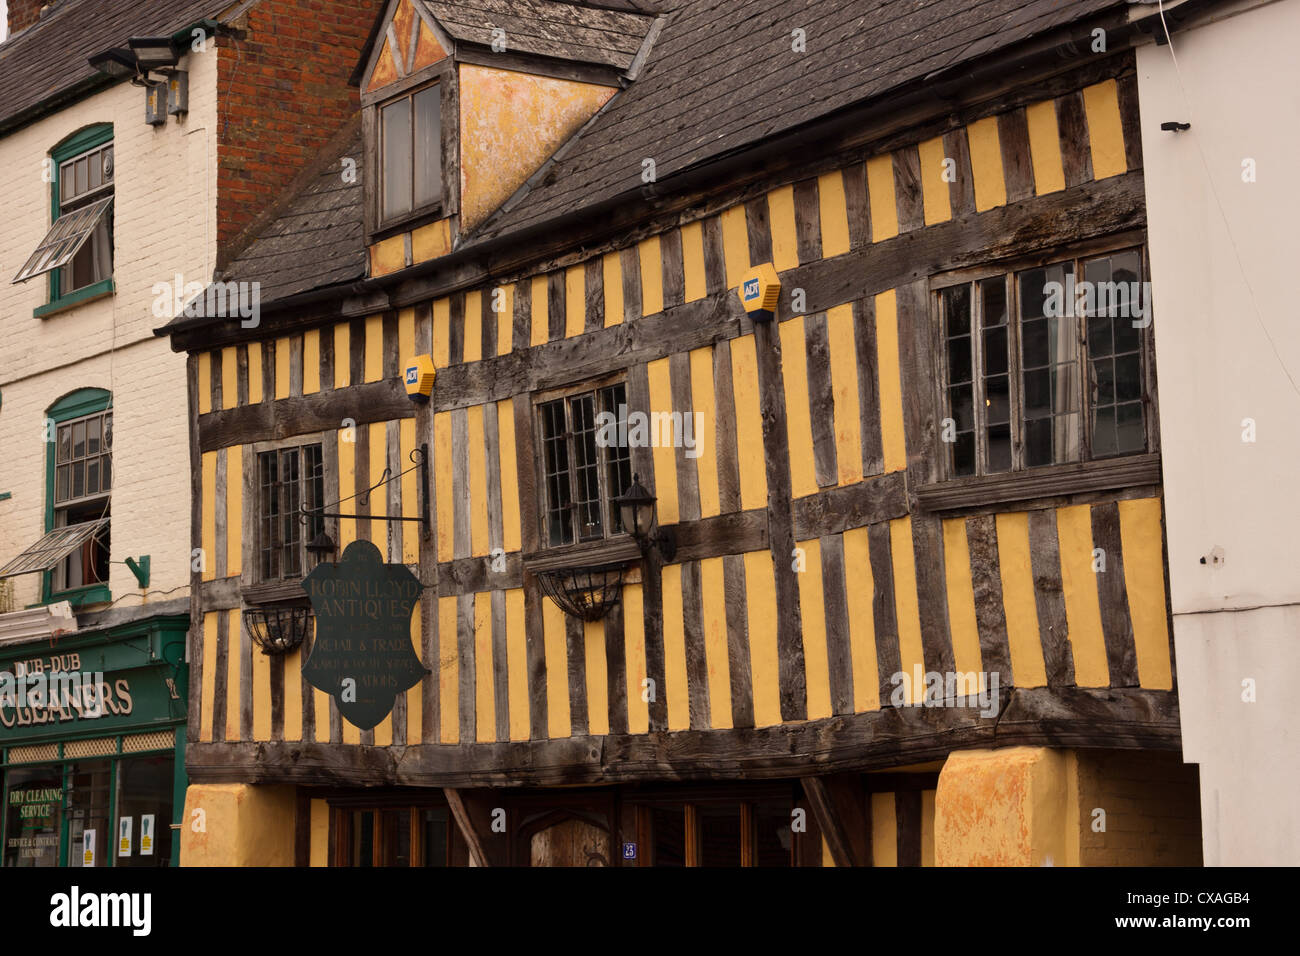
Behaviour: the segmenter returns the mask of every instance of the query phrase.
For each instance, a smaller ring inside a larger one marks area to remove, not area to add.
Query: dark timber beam
[[[867,810],[867,795],[860,774],[849,773],[832,775],[805,777],[802,782],[810,810],[815,818],[837,867],[871,866],[870,821]]]
[[[490,792],[476,792],[445,787],[443,792],[458,828],[465,841],[473,865],[483,867],[508,865],[508,840],[506,833],[494,833],[492,829],[492,810]]]

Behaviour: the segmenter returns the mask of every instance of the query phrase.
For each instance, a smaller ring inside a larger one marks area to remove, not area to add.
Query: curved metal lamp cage
[[[242,617],[254,642],[268,655],[283,655],[300,646],[313,628],[314,616],[310,608],[299,606],[278,606],[274,607],[248,608],[243,611]]]
[[[591,567],[578,567],[555,570],[539,571],[537,575],[544,592],[566,613],[586,621],[600,620],[620,599],[624,568],[621,563]]]

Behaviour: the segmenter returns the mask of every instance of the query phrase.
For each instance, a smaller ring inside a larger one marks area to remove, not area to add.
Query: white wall
[[[144,122],[144,90],[123,82],[0,139],[0,209],[5,210],[0,236],[0,450],[0,492],[12,492],[12,499],[0,502],[0,563],[8,560],[42,535],[45,505],[45,454],[41,425],[46,408],[67,392],[83,387],[105,388],[114,394],[114,488],[112,496],[111,560],[149,553],[152,562],[150,590],[175,591],[152,602],[187,595],[190,502],[185,360],[152,332],[168,319],[152,314],[153,284],[181,272],[187,281],[211,278],[215,251],[216,52],[189,53],[190,112],[155,129]],[[50,227],[50,185],[42,181],[42,162],[56,143],[85,125],[112,122],[115,148],[114,294],[44,318],[33,318],[33,309],[47,302],[48,286],[44,276],[16,285],[9,283]],[[120,606],[138,602],[139,587],[128,567],[111,564],[110,587]],[[14,579],[16,607],[39,600],[40,574]]]
[[[1300,389],[1300,328],[1296,308],[1300,260],[1300,193],[1295,175],[1300,146],[1300,66],[1293,44],[1300,34],[1300,0],[1220,6],[1201,26],[1174,35],[1172,46],[1141,47],[1137,57],[1151,259],[1169,568],[1185,758],[1200,765],[1206,864],[1299,864],[1300,855],[1300,751],[1295,730],[1300,661]],[[1159,130],[1162,121],[1191,122],[1191,130],[1176,133]],[[1243,182],[1243,160],[1255,161],[1256,182]],[[1255,422],[1256,441],[1243,442],[1243,419]],[[1255,703],[1243,701],[1243,681],[1254,681]],[[1222,548],[1223,563],[1199,561]]]

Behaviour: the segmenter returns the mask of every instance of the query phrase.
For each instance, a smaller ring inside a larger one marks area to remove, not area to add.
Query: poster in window
[[[132,828],[133,817],[122,817],[119,826],[119,857],[130,857],[132,850]]]
[[[96,834],[96,830],[92,829],[87,829],[83,831],[83,867],[95,867]]]
[[[141,816],[140,841],[140,856],[152,856],[154,851],[154,828],[155,814],[145,814]]]

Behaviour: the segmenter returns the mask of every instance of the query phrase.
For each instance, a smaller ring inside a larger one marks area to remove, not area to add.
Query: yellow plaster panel
[[[880,394],[881,435],[884,455],[884,468],[886,472],[904,470],[907,465],[903,413],[896,292],[890,290],[875,296],[876,344]]]
[[[1063,189],[1065,185],[1055,101],[1048,100],[1027,106],[1026,111],[1032,167],[1034,174],[1036,195],[1042,195]]]
[[[226,576],[237,576],[241,573],[242,555],[242,529],[243,445],[234,445],[226,449],[227,463],[227,490],[225,506],[226,510],[225,519],[227,535]]]
[[[406,234],[399,234],[373,244],[369,247],[370,261],[370,271],[372,276],[381,276],[397,271],[405,267],[405,250]]]
[[[524,590],[518,588],[506,591],[506,618],[507,688],[509,719],[509,738],[513,741],[528,740],[530,733],[529,696],[526,641]]]
[[[947,598],[955,668],[959,673],[982,672],[982,660],[974,599],[966,525],[964,517],[942,521]],[[981,674],[978,689],[983,690],[984,681]]]
[[[235,346],[222,348],[222,404],[225,409],[237,407],[237,376],[238,372]]]
[[[661,244],[658,235],[644,240],[638,244],[638,248],[642,294],[642,314],[646,316],[661,312],[663,308],[663,286]]]
[[[290,393],[291,360],[290,347],[290,341],[288,337],[281,337],[275,341],[275,368],[274,399],[279,400],[288,398]]]
[[[605,103],[616,91],[607,87],[468,64],[460,65],[461,229],[469,231],[497,208]]]
[[[367,92],[374,91],[392,83],[398,78],[395,64],[392,52],[386,38],[385,38],[374,66]]]
[[[496,309],[497,333],[497,355],[507,355],[513,350],[513,328],[514,284],[500,286],[493,290],[493,304]]]
[[[380,314],[365,318],[364,363],[364,382],[378,382],[383,376],[383,318]],[[279,384],[277,380],[277,394],[279,391]]]
[[[798,266],[796,222],[794,206],[794,185],[786,185],[768,193],[769,216],[773,254],[773,266],[779,273]],[[841,176],[840,185],[841,200],[843,197],[843,185]],[[845,234],[847,237],[847,212],[845,212]]]
[[[820,176],[818,181],[819,209],[823,258],[829,258],[848,252],[850,248],[850,240],[845,192],[842,171],[834,170]]]
[[[762,727],[781,723],[779,672],[779,656],[777,642],[777,615],[773,558],[769,550],[744,553],[748,633],[750,645],[752,690],[755,726]]]
[[[438,597],[438,644],[439,652],[438,669],[441,711],[440,718],[441,732],[440,737],[441,743],[459,743],[459,675],[460,663],[458,637],[458,599],[454,596]]]
[[[1115,79],[1110,79],[1082,90],[1087,121],[1094,178],[1098,180],[1123,173],[1127,170],[1122,126]]]
[[[1142,688],[1172,690],[1172,671],[1166,609],[1160,500],[1155,498],[1119,501],[1119,506],[1124,572],[1133,631],[1139,683]]]
[[[450,218],[445,218],[415,229],[411,234],[411,256],[412,264],[428,261],[445,255],[451,251]]]
[[[733,289],[738,287],[744,274],[750,266],[746,211],[744,205],[737,205],[723,211],[720,216],[720,222],[723,241],[727,288]]]
[[[834,429],[837,454],[838,481],[841,486],[862,480],[861,419],[853,310],[851,303],[831,308],[827,314],[827,324],[834,407]]]
[[[586,621],[583,626],[588,732],[592,735],[607,735],[610,729],[609,712],[607,661],[604,625],[602,621]]]
[[[706,295],[707,290],[703,246],[702,225],[699,221],[683,225],[680,231],[683,257],[684,291],[684,301],[689,302],[701,299]]]
[[[214,580],[216,565],[215,539],[217,506],[215,499],[218,452],[203,452],[201,462],[201,520],[202,580]]]
[[[467,363],[482,360],[482,336],[483,332],[482,317],[482,292],[475,290],[466,293],[463,314],[463,353],[462,360]]]
[[[897,867],[897,827],[895,797],[892,792],[871,793],[872,865],[876,867]]]
[[[1046,687],[1047,681],[1041,643],[1030,554],[1027,514],[1022,512],[996,515],[997,540],[1009,650],[1015,685],[1019,687]]]
[[[190,825],[181,826],[180,864],[187,867],[294,866],[296,787],[236,784],[192,784],[187,788],[183,818],[187,823],[202,819],[204,825],[200,828]],[[318,842],[313,833],[313,847]]]
[[[949,182],[945,180],[944,173],[947,166],[942,136],[921,142],[918,147],[923,195],[924,220],[926,225],[947,221],[951,218],[951,210]]]
[[[731,695],[723,559],[718,556],[701,560],[701,596],[711,727],[717,729],[732,728]]]
[[[1078,687],[1106,687],[1110,684],[1108,663],[1099,603],[1097,573],[1093,569],[1093,540],[1091,526],[1091,505],[1084,504],[1057,509],[1056,513],[1060,563],[1069,639],[1074,665],[1075,681]]]
[[[211,402],[211,352],[202,352],[197,355],[198,395],[198,408],[199,414],[207,414],[212,411]]]
[[[584,332],[586,312],[585,279],[585,266],[580,264],[568,267],[565,271],[565,337],[576,337]]]
[[[571,718],[568,685],[568,667],[565,613],[549,598],[542,598],[544,656],[546,665],[548,737],[553,738],[569,737],[571,733]]]
[[[872,241],[877,242],[898,236],[899,228],[891,154],[871,158],[866,165],[872,235]]]
[[[491,742],[496,740],[495,714],[495,690],[493,681],[491,599],[491,592],[481,591],[474,594],[473,616],[475,657],[475,716],[476,739],[480,742]]]
[[[689,696],[686,659],[683,598],[683,564],[666,565],[662,570],[663,637],[666,687],[660,690],[666,695],[668,731],[689,730]]]
[[[993,750],[957,750],[947,759],[941,772],[935,799],[934,860],[936,866],[1026,866],[1065,865],[1069,860],[1069,845],[1078,841],[1078,818],[1067,819],[1071,789],[1078,789],[1071,768],[1075,758],[1073,752],[1033,747],[1010,747]]]
[[[259,404],[263,399],[262,351],[260,342],[254,342],[248,344],[248,370],[249,404]]]
[[[393,30],[400,55],[400,63],[404,66],[408,60],[409,45],[411,41],[412,20],[417,15],[411,5],[411,0],[402,0],[397,9],[392,20]]]
[[[813,720],[831,716],[830,682],[820,544],[820,539],[797,542],[797,547],[803,550],[804,565],[801,573],[797,574],[802,618],[801,623],[806,675],[806,702],[808,719]]]
[[[303,339],[303,394],[308,395],[320,392],[320,329],[314,329],[306,332]]]
[[[976,210],[980,212],[1006,204],[1006,190],[997,117],[987,117],[970,124],[967,129],[967,133],[973,180]]]
[[[875,588],[869,557],[868,527],[847,530],[843,535],[845,576],[847,584],[849,635],[851,653],[855,712],[873,711],[880,708],[878,668],[875,637],[873,604]]]
[[[783,367],[783,380],[786,404],[792,496],[797,499],[817,492],[818,486],[815,474],[810,401],[806,366],[805,321],[804,316],[798,316],[779,324]]]
[[[421,22],[413,69],[413,73],[444,58],[448,55],[425,22]]]
[[[628,723],[629,733],[647,733],[649,726],[649,708],[643,683],[647,677],[647,668],[644,637],[644,617],[642,589],[640,584],[624,585],[622,596],[624,615],[624,643],[625,647]]]
[[[701,425],[700,432],[696,438],[701,453],[696,460],[697,478],[701,517],[708,518],[720,514],[720,487],[718,481],[717,466],[716,439],[712,431],[716,425],[714,366],[714,354],[711,346],[690,351],[692,404]]]

